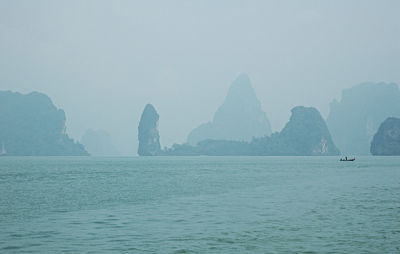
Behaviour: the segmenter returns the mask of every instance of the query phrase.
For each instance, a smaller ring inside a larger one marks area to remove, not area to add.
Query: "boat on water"
[[[347,158],[347,156],[344,158],[340,158],[340,161],[355,161],[355,157],[351,158]]]

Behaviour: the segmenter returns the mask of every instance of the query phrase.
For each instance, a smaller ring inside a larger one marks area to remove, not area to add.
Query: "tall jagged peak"
[[[191,144],[195,144],[205,139],[240,140],[250,141],[254,137],[260,137],[272,134],[271,133],[270,124],[266,115],[263,111],[254,91],[249,77],[245,74],[241,74],[231,84],[224,102],[217,110],[213,117],[213,121],[206,124],[203,124],[193,130],[188,137],[188,142]]]
[[[152,156],[160,154],[161,148],[159,139],[159,135],[158,126],[159,116],[153,105],[147,104],[141,116],[140,122],[138,128],[138,137],[139,141],[138,154],[141,156]]]
[[[228,93],[226,97],[226,99],[242,97],[246,97],[250,96],[254,98],[256,95],[255,93],[249,77],[248,75],[243,73],[244,74],[241,74],[234,80],[229,88]]]
[[[144,109],[142,114],[140,122],[143,125],[139,125],[139,127],[142,126],[142,127],[147,124],[154,124],[158,123],[159,117],[159,116],[156,110],[152,104],[147,104]]]
[[[235,102],[244,100],[250,102],[257,102],[258,105],[260,103],[259,102],[253,89],[252,84],[247,74],[240,74],[232,83],[228,91],[225,101],[226,102],[234,101]]]

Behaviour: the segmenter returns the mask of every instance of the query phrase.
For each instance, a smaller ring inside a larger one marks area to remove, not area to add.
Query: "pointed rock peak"
[[[256,95],[254,91],[250,80],[247,74],[240,74],[232,83],[229,89],[226,99],[228,101],[233,100],[246,99],[253,100],[257,100]]]
[[[203,124],[193,130],[188,137],[188,143],[195,144],[203,140],[209,139],[222,140],[231,140],[250,141],[254,137],[261,137],[272,134],[269,122],[265,112],[261,109],[261,104],[257,98],[250,81],[249,77],[245,74],[241,74],[232,82],[225,100],[215,113],[212,121],[206,124]]]
[[[158,115],[158,114],[156,110],[152,104],[147,104],[145,107],[144,111],[143,112],[142,116],[145,115],[151,114],[152,115]]]
[[[250,85],[251,87],[251,83],[250,79],[247,74],[243,73],[239,75],[232,83],[232,85]]]

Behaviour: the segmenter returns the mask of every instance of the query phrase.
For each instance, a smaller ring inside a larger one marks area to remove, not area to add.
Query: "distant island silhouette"
[[[66,119],[64,111],[56,108],[48,96],[42,93],[34,92],[25,95],[8,91],[0,91],[0,144],[2,149],[1,154],[6,155],[35,156],[55,156],[53,155],[64,156],[89,155],[84,146],[68,137],[65,124]]]
[[[96,156],[118,156],[121,154],[115,146],[109,133],[104,130],[97,130],[89,129],[87,130],[86,130],[82,137],[80,141],[85,147],[86,149],[91,155]]]
[[[241,74],[232,83],[226,96],[224,103],[219,107],[215,113],[212,121],[201,125],[191,131],[188,136],[187,141],[191,145],[195,145],[199,142],[207,139],[220,140],[250,141],[255,137],[261,137],[271,135],[271,130],[270,123],[264,111],[262,110],[261,105],[252,87],[251,82],[247,74]]]
[[[215,140],[209,139],[200,142],[193,146],[189,144],[176,144],[155,154],[160,155],[212,155],[216,156],[237,155],[278,156],[301,156],[324,155],[339,155],[340,153],[333,142],[325,122],[316,108],[299,106],[292,109],[292,115],[289,121],[280,133],[275,133],[270,136],[266,136],[261,138],[254,138],[250,141]]]
[[[346,155],[371,154],[376,155],[399,155],[398,132],[398,119],[400,115],[400,92],[396,83],[363,83],[343,91],[340,102],[335,100],[330,104],[330,112],[326,122],[316,108],[300,106],[293,108],[290,119],[281,131],[271,134],[270,123],[255,94],[249,78],[246,74],[241,74],[232,84],[222,105],[217,110],[211,122],[201,125],[190,132],[186,143],[174,144],[170,147],[161,148],[158,124],[160,117],[152,104],[145,105],[138,128],[138,156],[145,156],[234,155],[258,155],[262,156],[277,155],[287,156],[304,155],[338,155],[342,153]],[[0,156],[22,155],[37,156],[59,155],[78,156],[93,154],[99,156],[115,156],[119,154],[107,132],[88,130],[82,137],[82,144],[73,140],[67,135],[65,122],[66,118],[64,111],[56,107],[48,96],[42,93],[35,92],[24,94],[8,91],[0,91]]]
[[[389,117],[381,124],[377,132],[374,136],[370,148],[371,154],[376,155],[380,155],[384,156],[393,155],[400,156],[400,118]]]
[[[340,102],[335,100],[330,105],[330,112],[327,119],[327,123],[333,139],[340,150],[343,154],[370,155],[370,144],[374,135],[383,121],[389,117],[400,117],[400,92],[396,83],[363,83],[344,90],[343,90]]]

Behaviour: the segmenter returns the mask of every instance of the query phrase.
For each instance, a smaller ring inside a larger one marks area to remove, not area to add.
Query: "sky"
[[[329,104],[334,98],[339,99],[342,90],[363,82],[400,82],[400,1],[379,0],[313,1],[221,1],[194,0],[178,1],[103,1],[40,1],[0,0],[0,90],[10,90],[23,93],[35,91],[47,94],[57,107],[64,109],[67,119],[67,133],[77,141],[88,128],[106,130],[112,137],[116,145],[124,155],[135,155],[137,151],[137,129],[141,113],[147,103],[152,103],[160,115],[159,127],[162,147],[185,142],[190,131],[200,124],[211,120],[215,111],[223,102],[231,82],[242,72],[249,75],[258,98],[271,123],[273,131],[280,131],[290,116],[290,109],[298,105],[315,106],[326,119],[329,113]]]

